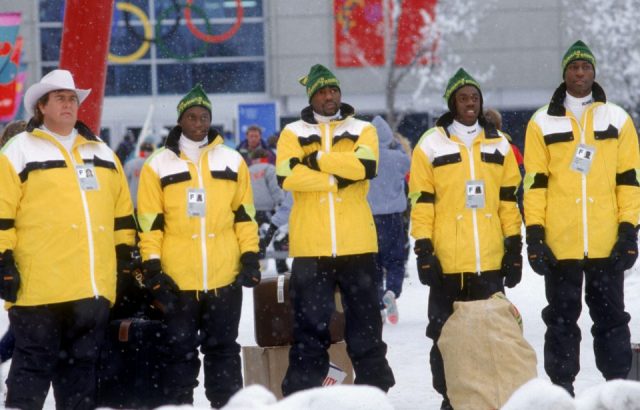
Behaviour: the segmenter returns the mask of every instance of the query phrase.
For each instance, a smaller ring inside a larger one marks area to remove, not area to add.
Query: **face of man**
[[[311,105],[315,113],[325,116],[333,116],[338,112],[341,102],[341,93],[339,87],[323,87],[316,92],[311,99]]]
[[[574,97],[581,98],[590,95],[595,78],[595,71],[593,66],[588,62],[584,60],[573,60],[567,67],[565,73],[565,78],[564,78],[568,93]]]
[[[79,101],[76,92],[69,90],[57,90],[49,93],[48,101],[44,104],[39,104],[38,107],[43,115],[43,121],[45,126],[50,130],[61,135],[69,135],[76,124],[79,105]]]
[[[181,126],[183,134],[190,140],[199,142],[206,138],[211,124],[211,116],[208,110],[200,106],[194,106],[187,109],[182,115],[179,121],[179,125]]]
[[[456,110],[455,119],[462,124],[469,126],[474,125],[480,115],[481,101],[481,97],[477,88],[470,85],[466,85],[457,90],[454,95],[454,102]]]
[[[246,136],[248,147],[248,148],[252,150],[260,146],[261,136],[261,132],[255,129],[251,129],[247,131]]]

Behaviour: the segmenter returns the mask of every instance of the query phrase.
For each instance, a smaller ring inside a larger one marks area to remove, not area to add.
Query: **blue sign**
[[[266,141],[268,137],[275,133],[278,129],[276,106],[275,102],[263,103],[238,104],[238,116],[237,141],[244,141],[246,138],[246,132],[249,126],[253,125],[257,125],[262,128],[262,138]]]

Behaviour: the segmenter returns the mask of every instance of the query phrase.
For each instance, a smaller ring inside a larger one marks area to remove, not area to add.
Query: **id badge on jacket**
[[[593,160],[596,151],[595,147],[584,144],[579,144],[576,149],[570,168],[575,171],[579,172],[585,175],[589,173]]]
[[[485,190],[484,181],[480,180],[468,180],[466,183],[466,199],[465,204],[466,208],[476,209],[485,207]]]
[[[98,180],[96,176],[95,169],[92,164],[83,164],[81,165],[76,165],[76,173],[80,186],[83,191],[95,191],[99,189]]]
[[[189,217],[204,217],[205,215],[206,203],[205,190],[198,188],[190,188],[187,193],[187,212]]]

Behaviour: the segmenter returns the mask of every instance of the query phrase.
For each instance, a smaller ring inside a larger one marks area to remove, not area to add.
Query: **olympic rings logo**
[[[233,37],[242,25],[244,14],[242,0],[235,0],[236,6],[236,21],[225,33],[215,35],[211,33],[211,25],[207,16],[203,9],[194,5],[192,0],[186,0],[186,4],[182,5],[175,1],[173,5],[162,11],[157,17],[155,26],[156,36],[153,36],[153,29],[149,18],[141,8],[129,2],[117,2],[116,9],[124,13],[125,25],[129,34],[142,40],[139,48],[128,55],[117,55],[109,52],[108,57],[109,62],[120,64],[126,64],[134,62],[140,59],[148,52],[151,42],[155,42],[158,47],[165,53],[176,60],[188,60],[203,55],[208,44],[224,42]],[[177,55],[164,44],[164,37],[168,37],[177,31],[180,23],[182,9],[186,25],[192,35],[203,42],[201,47],[192,54],[184,56]],[[177,13],[175,24],[167,35],[161,36],[162,22],[172,10]],[[143,30],[143,37],[141,38],[130,25],[129,14],[140,20]],[[199,18],[204,19],[206,32],[200,31],[193,22],[192,10],[197,14]]]

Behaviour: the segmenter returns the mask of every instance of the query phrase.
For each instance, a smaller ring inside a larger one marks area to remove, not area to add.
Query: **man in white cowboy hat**
[[[122,166],[113,151],[77,119],[78,107],[91,91],[76,88],[71,72],[64,70],[54,70],[28,89],[24,98],[26,111],[32,115],[25,132],[13,137],[0,153],[0,288],[0,295],[6,302],[11,328],[15,334],[16,344],[8,379],[7,408],[33,409],[42,408],[49,389],[52,383],[57,408],[95,409],[95,365],[107,323],[110,304],[114,302],[116,291],[116,254],[119,266],[125,266],[135,239],[135,223],[130,196]]]

